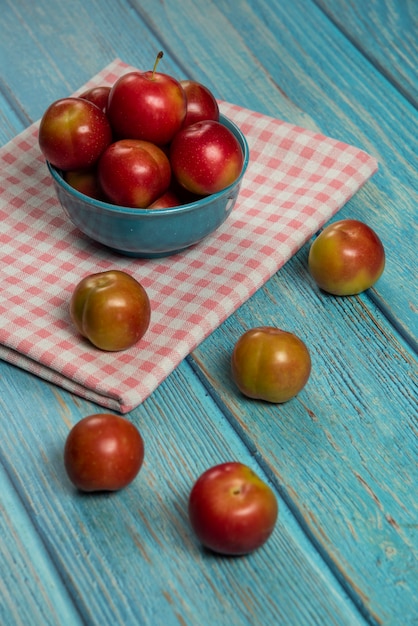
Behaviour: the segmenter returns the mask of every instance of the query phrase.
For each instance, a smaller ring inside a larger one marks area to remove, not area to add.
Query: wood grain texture
[[[178,18],[178,10],[172,2],[156,5],[151,0],[141,1],[141,11],[147,11],[151,28],[160,34],[162,46],[168,45],[174,31],[180,42],[176,48],[176,57],[181,57],[184,71],[203,80],[212,72],[216,75],[220,97],[306,127],[316,127],[326,134],[363,148],[378,159],[379,171],[368,185],[360,201],[357,194],[338,217],[350,216],[366,222],[377,231],[388,251],[386,269],[375,290],[375,300],[417,351],[418,345],[416,338],[418,304],[413,274],[418,244],[417,217],[418,198],[416,157],[418,150],[416,129],[418,121],[417,112],[387,81],[309,0],[282,3],[259,0],[251,2],[220,0],[215,5],[197,5],[191,0],[183,1],[184,12],[196,26],[196,33],[190,34],[187,21]],[[233,76],[228,80],[223,77],[231,63],[234,68]],[[301,15],[310,17],[301,21]]]
[[[25,626],[29,624],[43,624],[47,626],[62,623],[78,625],[82,623],[57,571],[52,565],[49,556],[20,499],[10,482],[4,468],[0,464],[0,539],[0,624]]]
[[[277,275],[193,353],[197,372],[216,395],[216,400],[242,438],[259,454],[284,498],[326,560],[357,597],[358,604],[367,607],[376,623],[411,623],[418,608],[414,585],[407,582],[416,558],[416,487],[418,483],[416,426],[417,372],[416,362],[406,346],[387,334],[385,323],[380,314],[364,297],[353,298],[349,302],[325,296],[315,289],[306,274],[306,248]],[[310,381],[297,398],[283,405],[271,405],[246,399],[239,394],[230,376],[230,356],[235,342],[245,329],[264,324],[280,327],[293,332],[304,339],[311,353],[313,366]],[[400,597],[402,606],[413,607],[408,619],[400,610]],[[396,378],[396,388],[390,383]]]
[[[407,2],[370,3],[365,14],[364,2],[336,3],[331,20],[310,0],[207,1],[95,0],[51,4],[45,0],[3,0],[0,15],[0,141],[4,143],[41,115],[51,101],[71,93],[116,56],[147,70],[159,49],[165,49],[164,72],[192,77],[209,85],[217,96],[360,146],[379,158],[380,172],[341,210],[340,217],[354,216],[374,226],[384,242],[388,257],[386,271],[374,289],[356,298],[330,298],[318,292],[306,271],[308,245],[190,356],[145,403],[129,416],[139,427],[146,442],[146,463],[137,481],[121,494],[85,497],[72,491],[62,467],[62,446],[70,425],[98,408],[5,364],[0,364],[0,410],[4,435],[0,441],[2,529],[6,541],[0,552],[0,568],[12,582],[1,587],[4,623],[15,624],[17,602],[23,619],[33,613],[35,626],[41,625],[48,606],[50,623],[129,624],[285,624],[291,626],[361,624],[413,625],[417,614],[416,527],[417,440],[416,435],[416,293],[415,284],[417,195],[416,176],[416,111],[388,76],[411,77],[410,66],[399,61],[406,52],[398,28],[414,13]],[[280,499],[280,524],[266,548],[245,559],[222,559],[203,552],[190,533],[186,515],[187,494],[195,477],[209,465],[232,457],[242,459],[272,481]],[[298,398],[280,407],[251,402],[238,395],[229,375],[229,355],[235,340],[245,328],[267,322],[292,330],[305,339],[313,355],[312,379]],[[370,62],[372,52],[381,57],[388,30],[365,43],[360,15],[372,15],[376,25],[395,12],[393,48],[385,66]],[[344,20],[344,31],[335,25]]]
[[[111,3],[90,3],[76,16],[69,8],[52,14],[41,3],[19,2],[2,15],[5,28],[4,49],[9,57],[2,62],[7,90],[19,104],[21,119],[37,120],[52,99],[69,94],[116,56],[140,67],[150,67],[158,48],[166,50],[164,70],[175,75],[195,77],[214,89],[217,96],[309,128],[316,128],[329,135],[362,147],[379,159],[379,171],[368,185],[361,201],[356,195],[338,217],[350,216],[367,222],[377,231],[388,251],[386,269],[374,293],[375,301],[417,351],[416,337],[418,305],[413,272],[418,243],[417,224],[418,191],[416,182],[417,112],[345,38],[310,0],[298,0],[292,3],[242,2],[195,3],[185,0],[180,13],[175,2],[158,3],[148,0],[140,3],[132,2],[133,9]],[[13,56],[14,42],[19,34],[25,47]],[[23,23],[25,30],[17,33],[14,20]],[[77,19],[83,19],[83,32],[77,31]],[[35,73],[28,78],[28,57]],[[69,65],[65,72],[56,70],[61,63]],[[309,15],[302,28],[299,15]],[[22,102],[30,102],[31,110],[27,112]],[[41,22],[27,34],[28,24],[36,24]],[[30,53],[25,49],[30,43],[33,47]],[[46,56],[45,49],[55,51]],[[191,33],[189,23],[195,24]]]
[[[394,2],[390,0],[362,3],[343,0],[316,0],[316,4],[328,15],[345,35],[397,89],[401,93],[416,107],[418,103],[418,3],[414,0],[404,0],[400,2]]]
[[[0,407],[9,432],[1,450],[5,465],[17,493],[24,503],[39,536],[77,606],[83,622],[91,624],[220,624],[264,625],[269,623],[351,625],[365,623],[300,529],[297,522],[284,503],[280,501],[280,522],[265,548],[248,557],[229,559],[214,556],[203,550],[191,532],[186,515],[188,493],[196,477],[210,465],[230,459],[241,459],[263,476],[262,470],[211,399],[197,383],[194,391],[189,388],[189,366],[184,362],[149,400],[129,415],[142,433],[146,447],[144,467],[132,485],[117,494],[82,495],[76,492],[66,477],[62,457],[64,441],[71,425],[85,415],[97,412],[97,407],[63,392],[8,365],[2,368],[2,384],[13,392],[7,406]],[[30,599],[28,589],[12,587],[3,589],[6,607],[12,607],[18,598],[26,608]],[[13,614],[10,610],[5,622],[13,624]]]

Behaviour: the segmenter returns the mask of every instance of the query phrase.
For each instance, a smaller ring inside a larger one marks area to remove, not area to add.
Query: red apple
[[[82,93],[79,97],[87,100],[91,102],[100,108],[104,112],[106,112],[108,99],[111,87],[107,86],[97,86],[89,89]]]
[[[184,188],[193,193],[201,195],[209,195],[220,191],[233,183],[241,173],[244,158],[242,149],[237,139],[229,129],[218,121],[208,120],[202,122],[198,122],[180,130],[175,136],[170,146],[170,160],[173,172],[177,180]]]
[[[304,342],[292,333],[273,327],[257,327],[247,331],[239,338],[234,347],[231,361],[233,378],[237,386],[242,393],[250,398],[259,399],[274,403],[284,403],[298,394],[307,382],[311,371],[311,361],[309,352]]]
[[[133,481],[142,466],[144,457],[144,443],[141,435],[132,422],[125,418],[110,414],[95,414],[84,418],[75,424],[68,434],[64,449],[64,465],[69,478],[76,487],[85,492],[108,491],[115,491],[123,488]]]
[[[203,197],[201,196],[190,192],[180,186],[173,176],[170,186],[166,192],[150,205],[148,208],[167,208],[189,204],[199,200]]]
[[[63,173],[63,178],[68,184],[81,193],[90,197],[93,198],[104,201],[106,200],[105,196],[99,184],[96,169],[90,169],[86,170],[67,171]]]
[[[149,299],[144,287],[130,275],[120,270],[111,270],[89,275],[82,279],[74,289],[70,303],[70,315],[74,324],[82,336],[86,337],[94,346],[106,351],[118,351],[127,349],[137,343],[143,336],[147,330],[150,322],[151,310]]]
[[[156,199],[153,203],[148,206],[149,209],[154,209],[169,208],[179,206],[183,203],[182,202],[176,193],[172,190],[168,189],[163,195]]]
[[[121,206],[139,208],[147,207],[163,194],[169,188],[171,177],[171,169],[169,161],[165,153],[158,146],[146,141],[131,139],[125,139],[113,143],[105,150],[98,164],[98,174],[100,186],[111,202]]]
[[[51,104],[45,112],[41,120],[39,130],[39,144],[41,151],[47,160],[58,169],[65,170],[76,170],[88,168],[96,162],[102,153],[111,142],[112,136],[111,128],[105,114],[95,105],[87,100],[79,98],[63,98]]]
[[[357,294],[371,287],[379,278],[383,272],[385,264],[385,253],[383,245],[376,233],[367,225],[363,222],[351,219],[345,219],[333,223],[326,227],[313,242],[309,251],[308,264],[310,272],[318,286],[325,291],[334,295],[350,295]]]
[[[228,462],[213,467],[203,473],[195,483],[189,496],[188,511],[191,525],[198,538],[204,546],[218,553],[229,555],[242,555],[254,551],[265,543],[273,531],[278,515],[278,504],[272,489],[255,474],[250,468],[239,462]]]
[[[146,140],[161,146],[170,142],[174,135],[180,128],[186,114],[186,96],[179,82],[174,78],[166,74],[156,72],[155,68],[163,53],[159,54],[153,70],[144,72],[135,71],[125,74],[116,81],[111,90],[109,97],[107,112],[112,128],[118,138],[125,138]]]
[[[186,95],[186,116],[183,122],[183,128],[197,122],[201,121],[210,120],[219,121],[219,107],[217,101],[212,93],[207,87],[196,81],[190,80],[182,80],[180,83]]]

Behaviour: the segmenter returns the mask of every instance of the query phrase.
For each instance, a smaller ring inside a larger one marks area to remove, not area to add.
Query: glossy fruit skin
[[[111,270],[89,275],[82,279],[74,289],[70,303],[70,312],[71,318],[79,332],[98,348],[105,351],[119,351],[127,349],[134,345],[143,337],[149,326],[151,315],[151,308],[149,298],[143,286],[130,275],[120,270]]]
[[[152,204],[147,207],[150,209],[161,209],[179,206],[183,203],[182,202],[178,195],[172,190],[168,189],[165,193],[158,197]]]
[[[115,491],[123,488],[133,481],[142,466],[144,458],[144,443],[142,437],[136,427],[128,420],[119,416],[110,414],[95,414],[82,419],[71,429],[67,437],[64,449],[64,463],[67,474],[73,484],[79,489],[86,492],[103,491]]]
[[[100,108],[104,112],[106,112],[108,99],[111,88],[107,86],[96,86],[88,89],[78,96],[79,97],[88,100]]]
[[[265,543],[273,531],[278,515],[278,506],[276,498],[271,488],[256,475],[250,468],[239,462],[226,462],[210,468],[200,476],[193,486],[189,497],[188,512],[191,525],[196,535],[203,545],[215,552],[227,555],[244,555],[256,550]]]
[[[186,115],[182,125],[183,128],[197,122],[201,121],[210,120],[219,121],[219,106],[212,92],[204,85],[196,81],[190,80],[182,80],[180,83],[186,95]]]
[[[166,74],[150,71],[144,72],[132,71],[119,78],[112,87],[109,97],[107,111],[110,122],[117,138],[141,139],[162,146],[169,143],[182,124],[186,113],[186,96],[179,82],[175,78]]]
[[[309,351],[303,341],[292,333],[273,327],[257,327],[247,331],[239,338],[234,347],[231,360],[233,379],[241,392],[248,397],[275,403],[282,403],[288,401],[299,393],[307,383],[311,370],[311,360]]]
[[[63,177],[66,182],[78,191],[89,197],[103,201],[107,201],[100,186],[98,180],[96,169],[90,169],[88,170],[84,170],[68,171],[64,172]]]
[[[317,284],[322,290],[334,295],[352,295],[360,293],[373,285],[380,277],[384,270],[385,264],[385,253],[383,245],[376,233],[366,224],[358,220],[344,219],[333,223],[326,227],[313,242],[310,248],[308,260],[309,271]]]
[[[173,139],[170,149],[170,160],[173,173],[180,185],[190,192],[200,195],[209,195],[220,191],[232,184],[238,177],[242,170],[244,158],[240,144],[231,131],[219,122],[211,120],[198,122],[180,130]]]
[[[46,110],[40,122],[38,140],[41,151],[46,159],[57,168],[65,171],[87,169],[95,163],[112,140],[112,131],[106,116],[97,106],[87,100],[79,98],[63,98],[52,103]]]
[[[112,203],[125,207],[136,208],[146,208],[151,204],[168,189],[171,179],[171,166],[165,153],[156,145],[146,141],[131,139],[124,139],[112,143],[104,152],[98,164],[98,176],[100,185],[106,195]]]

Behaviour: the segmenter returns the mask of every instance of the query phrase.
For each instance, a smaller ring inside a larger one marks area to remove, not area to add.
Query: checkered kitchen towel
[[[222,101],[220,110],[238,125],[246,136],[250,149],[250,161],[236,206],[228,219],[214,234],[186,252],[165,259],[139,260],[117,255],[86,238],[69,222],[57,200],[37,143],[38,122],[32,125],[0,150],[0,357],[72,392],[111,409],[126,413],[142,402],[194,348],[258,289],[332,216],[341,208],[377,169],[376,160],[359,149],[324,136]],[[69,317],[69,301],[74,287],[86,274],[117,268],[135,276],[146,288],[152,304],[152,325],[136,347],[120,353],[108,353],[96,349],[77,335]],[[100,84],[111,84],[122,74],[133,69],[116,59],[81,89]]]

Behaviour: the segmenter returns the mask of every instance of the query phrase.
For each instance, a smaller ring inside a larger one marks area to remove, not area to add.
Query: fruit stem
[[[159,62],[162,58],[164,54],[163,51],[159,51],[156,58],[152,72],[152,78],[154,78],[154,75]]]

